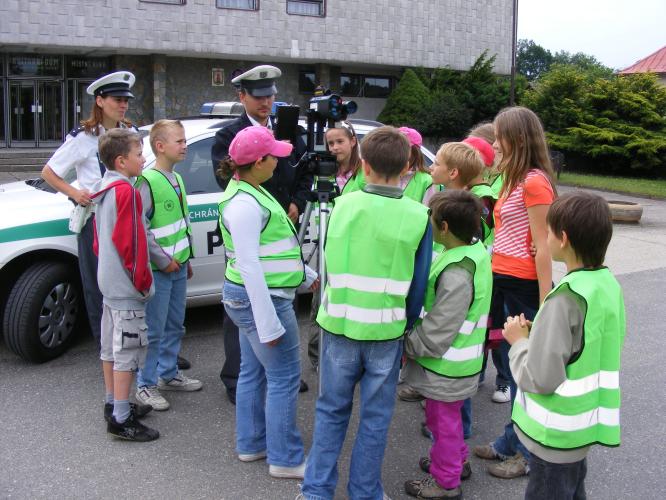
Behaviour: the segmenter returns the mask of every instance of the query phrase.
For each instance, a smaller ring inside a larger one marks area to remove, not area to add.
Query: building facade
[[[306,106],[316,84],[330,88],[359,103],[358,117],[374,119],[384,106],[385,100],[406,67],[467,69],[484,50],[497,56],[495,70],[502,74],[510,73],[513,0],[481,0],[473,3],[461,0],[376,0],[368,2],[353,0],[3,0],[0,4],[0,71],[1,89],[0,147],[51,147],[62,142],[67,131],[88,115],[93,99],[84,92],[88,84],[106,72],[124,69],[134,72],[137,78],[129,116],[139,126],[164,117],[195,116],[205,101],[237,100],[230,78],[256,64],[275,64],[283,70],[278,86],[278,100]]]

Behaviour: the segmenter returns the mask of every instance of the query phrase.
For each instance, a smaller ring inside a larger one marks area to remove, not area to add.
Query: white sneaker
[[[510,402],[511,398],[510,397],[510,391],[508,386],[498,385],[495,390],[492,396],[492,401],[498,403],[505,403]]]
[[[248,454],[238,454],[238,457],[240,461],[245,462],[252,462],[260,460],[266,458],[267,455],[266,450],[260,452]]]
[[[175,377],[167,382],[160,377],[158,381],[158,387],[160,390],[183,391],[188,392],[197,391],[201,389],[203,385],[201,381],[190,378],[178,371]]]
[[[135,396],[138,401],[144,404],[147,404],[152,406],[155,411],[164,411],[170,408],[170,403],[163,397],[155,386],[146,386],[137,388],[137,391]]]
[[[301,465],[292,467],[279,466],[275,465],[269,465],[269,475],[275,478],[292,479],[303,479],[305,470],[305,461]]]

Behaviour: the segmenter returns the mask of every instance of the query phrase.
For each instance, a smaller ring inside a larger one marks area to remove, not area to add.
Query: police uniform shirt
[[[80,189],[85,189],[91,192],[96,191],[102,175],[97,154],[99,136],[86,133],[81,129],[76,135],[68,134],[65,141],[58,149],[49,160],[47,164],[60,178],[65,179],[72,170],[76,168],[76,174]],[[100,125],[100,135],[104,133],[105,129]]]
[[[99,124],[99,135],[88,134],[82,128],[78,128],[68,134],[65,141],[58,149],[49,160],[47,164],[60,178],[65,179],[74,168],[80,189],[85,189],[92,193],[97,190],[102,177],[98,155],[98,144],[99,138],[107,130]],[[121,124],[121,128],[125,128],[125,124]]]

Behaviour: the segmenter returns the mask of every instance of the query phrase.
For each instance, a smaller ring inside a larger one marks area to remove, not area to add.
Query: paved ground
[[[172,410],[151,416],[145,421],[159,429],[163,437],[153,443],[143,445],[114,441],[106,436],[101,416],[102,384],[93,341],[84,338],[63,357],[43,365],[28,365],[0,346],[0,498],[20,498],[79,499],[125,497],[172,499],[292,499],[297,492],[296,482],[270,479],[265,463],[243,464],[236,459],[233,451],[234,409],[224,396],[218,374],[223,358],[223,343],[220,333],[221,307],[189,310],[183,350],[194,366],[190,375],[200,377],[206,385],[201,393],[169,395]],[[624,352],[621,381],[623,390],[623,445],[616,449],[596,448],[590,453],[587,489],[589,499],[663,498],[666,485],[662,465],[666,442],[663,359],[665,351],[662,335],[666,317],[661,306],[666,297],[666,201],[640,200],[645,209],[641,225],[616,225],[607,262],[624,287],[629,331]],[[404,498],[402,482],[420,475],[416,460],[427,452],[429,442],[420,436],[418,426],[423,414],[417,404],[397,402],[383,472],[385,490],[393,499]],[[490,442],[508,418],[508,405],[491,404],[492,383],[484,384],[474,399],[474,434],[468,445]],[[527,479],[507,481],[492,478],[483,471],[484,462],[472,457],[473,477],[464,484],[465,499],[522,498]],[[299,422],[307,447],[311,442],[316,376],[304,363],[304,377],[313,388],[299,399]],[[349,439],[341,460],[341,478],[337,498],[346,498],[344,487],[350,452]],[[355,419],[349,428],[352,436],[357,423]],[[633,199],[610,194],[609,199]],[[489,368],[488,381],[492,382],[493,374]]]

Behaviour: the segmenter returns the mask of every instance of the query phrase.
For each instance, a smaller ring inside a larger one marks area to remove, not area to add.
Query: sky
[[[580,52],[595,56],[602,63],[615,69],[622,69],[651,54],[666,45],[666,0],[518,0],[518,38],[531,40],[554,53],[563,50],[573,53]]]

